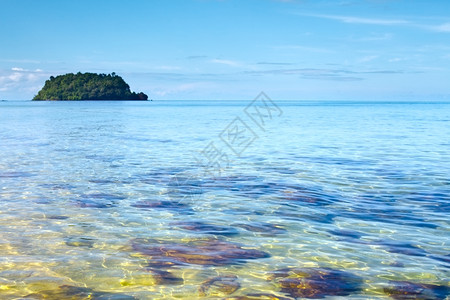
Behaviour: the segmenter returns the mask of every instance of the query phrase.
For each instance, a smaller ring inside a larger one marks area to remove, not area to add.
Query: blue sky
[[[49,76],[73,72],[115,72],[123,77],[134,91],[143,91],[155,99],[252,99],[262,90],[274,99],[327,100],[450,100],[450,0],[198,0],[132,0],[128,1],[108,0],[0,0],[0,99],[32,99]]]

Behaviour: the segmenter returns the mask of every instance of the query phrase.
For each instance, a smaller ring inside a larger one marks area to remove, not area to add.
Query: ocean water
[[[295,102],[260,99],[256,101],[46,102],[0,102],[0,299],[391,299],[450,299],[450,103],[395,102]]]

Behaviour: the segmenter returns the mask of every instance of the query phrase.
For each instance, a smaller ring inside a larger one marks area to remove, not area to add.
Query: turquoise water
[[[299,298],[362,299],[448,299],[450,287],[450,103],[324,102],[265,102],[238,101],[102,102],[0,102],[0,299],[290,299]]]

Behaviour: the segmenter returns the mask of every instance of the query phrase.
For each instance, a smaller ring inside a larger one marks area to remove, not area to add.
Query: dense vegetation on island
[[[110,74],[82,73],[79,72],[76,74],[71,73],[54,77],[52,76],[46,81],[44,86],[32,100],[148,100],[147,94],[131,92],[129,85],[119,76],[114,73]]]

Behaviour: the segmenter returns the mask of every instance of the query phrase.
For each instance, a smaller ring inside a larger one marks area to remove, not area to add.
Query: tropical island
[[[85,100],[147,100],[148,96],[141,92],[139,93],[131,92],[129,85],[119,76],[114,73],[108,74],[84,73],[78,72],[77,74],[69,73],[64,75],[52,76],[46,81],[44,86],[32,100],[57,100],[62,101]]]

